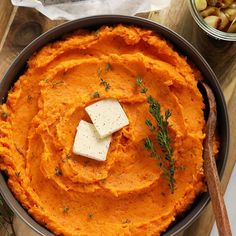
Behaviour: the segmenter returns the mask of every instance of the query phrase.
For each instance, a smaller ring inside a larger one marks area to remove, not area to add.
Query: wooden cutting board
[[[236,43],[219,41],[213,39],[209,37],[196,25],[191,16],[187,5],[187,0],[172,0],[171,6],[159,12],[147,14],[141,14],[141,16],[154,20],[174,30],[185,38],[198,49],[208,62],[216,74],[223,90],[227,102],[230,117],[231,141],[231,146],[229,154],[229,158],[224,176],[222,182],[222,187],[225,192],[225,190],[234,165],[236,161],[236,132]],[[35,38],[52,27],[64,22],[62,21],[52,21],[48,19],[40,13],[35,10],[27,8],[17,8],[12,6],[9,0],[0,0],[0,59],[1,63],[0,70],[0,79],[2,78],[8,67],[19,52]],[[185,236],[207,236],[211,230],[214,221],[214,217],[212,213],[211,205],[209,205],[199,219],[188,229],[182,234]],[[27,230],[21,224],[18,219],[17,223],[19,230]],[[29,235],[27,234],[20,231],[20,235]]]

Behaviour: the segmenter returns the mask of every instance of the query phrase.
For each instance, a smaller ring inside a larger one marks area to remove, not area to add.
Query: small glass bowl
[[[188,4],[191,14],[195,21],[202,30],[203,30],[209,35],[216,39],[228,41],[236,41],[236,33],[229,33],[221,31],[207,25],[200,14],[199,13],[197,9],[196,10],[195,0],[188,0]]]

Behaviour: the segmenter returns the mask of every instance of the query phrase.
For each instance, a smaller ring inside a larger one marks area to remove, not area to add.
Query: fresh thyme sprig
[[[98,72],[98,76],[100,80],[100,85],[103,85],[106,91],[108,91],[109,90],[111,86],[110,85],[107,81],[103,79],[102,74],[102,70],[103,69],[99,68],[97,74]]]
[[[161,148],[162,154],[157,154],[157,149],[154,144],[150,138],[146,138],[144,144],[145,148],[150,152],[151,157],[157,160],[159,167],[163,170],[164,174],[168,181],[169,187],[172,194],[174,192],[175,184],[175,180],[174,176],[175,170],[175,161],[173,158],[173,149],[171,145],[171,141],[170,136],[168,130],[169,124],[168,120],[171,115],[171,113],[169,109],[166,111],[164,117],[161,113],[161,107],[159,103],[152,96],[147,94],[148,89],[144,87],[141,77],[136,77],[136,84],[142,89],[139,91],[147,96],[147,102],[149,105],[149,111],[154,118],[156,122],[157,128],[152,124],[151,120],[147,119],[145,120],[145,124],[148,126],[149,130],[155,134],[156,140]]]

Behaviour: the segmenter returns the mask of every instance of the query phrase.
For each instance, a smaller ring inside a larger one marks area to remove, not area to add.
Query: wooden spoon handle
[[[213,209],[219,234],[221,236],[230,236],[232,235],[230,227],[230,225],[227,213],[226,208],[223,197],[220,187],[220,181],[217,172],[215,161],[210,160],[213,158],[206,158],[204,159],[205,165],[204,169],[208,171],[205,171],[206,180],[207,178],[208,189],[211,199]],[[208,151],[205,151],[206,155],[210,155],[214,158],[212,151],[212,145],[208,143]]]
[[[206,179],[207,181],[208,189],[211,199],[213,209],[219,234],[221,236],[232,236],[231,230],[226,208],[224,201],[223,195],[220,188],[220,182],[216,165],[215,158],[213,154],[213,138],[216,126],[216,119],[217,115],[216,110],[216,104],[214,96],[211,90],[206,84],[202,83],[207,93],[209,104],[209,115],[208,120],[206,126],[206,137],[204,143],[204,151],[203,155],[204,161],[204,167]]]

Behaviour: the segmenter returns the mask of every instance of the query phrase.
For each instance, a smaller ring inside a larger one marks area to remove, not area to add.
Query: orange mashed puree
[[[205,190],[202,155],[204,134],[203,127],[205,123],[203,112],[204,105],[202,96],[197,87],[199,72],[191,67],[185,58],[175,51],[171,45],[152,31],[132,26],[119,25],[114,27],[103,27],[95,32],[80,30],[56,42],[47,45],[32,56],[28,63],[28,67],[9,93],[6,104],[1,106],[0,137],[0,169],[7,172],[9,186],[15,196],[32,217],[57,235],[75,236],[80,235],[108,235],[158,235],[165,231],[172,222],[192,204],[197,195]],[[112,135],[112,141],[105,163],[72,154],[72,148],[77,126],[81,119],[90,121],[85,111],[85,106],[104,98],[115,98],[120,102],[129,119],[129,125]],[[137,75],[141,77],[150,94],[161,104],[162,113],[169,108],[172,113],[169,122],[176,169],[175,174],[176,184],[174,194],[170,192],[167,179],[163,178],[161,170],[144,146],[144,139],[152,134],[145,124],[145,119],[153,119],[148,110],[148,105],[136,82]],[[106,91],[99,78],[98,70],[111,87]],[[99,92],[100,98],[92,97],[95,92]]]

